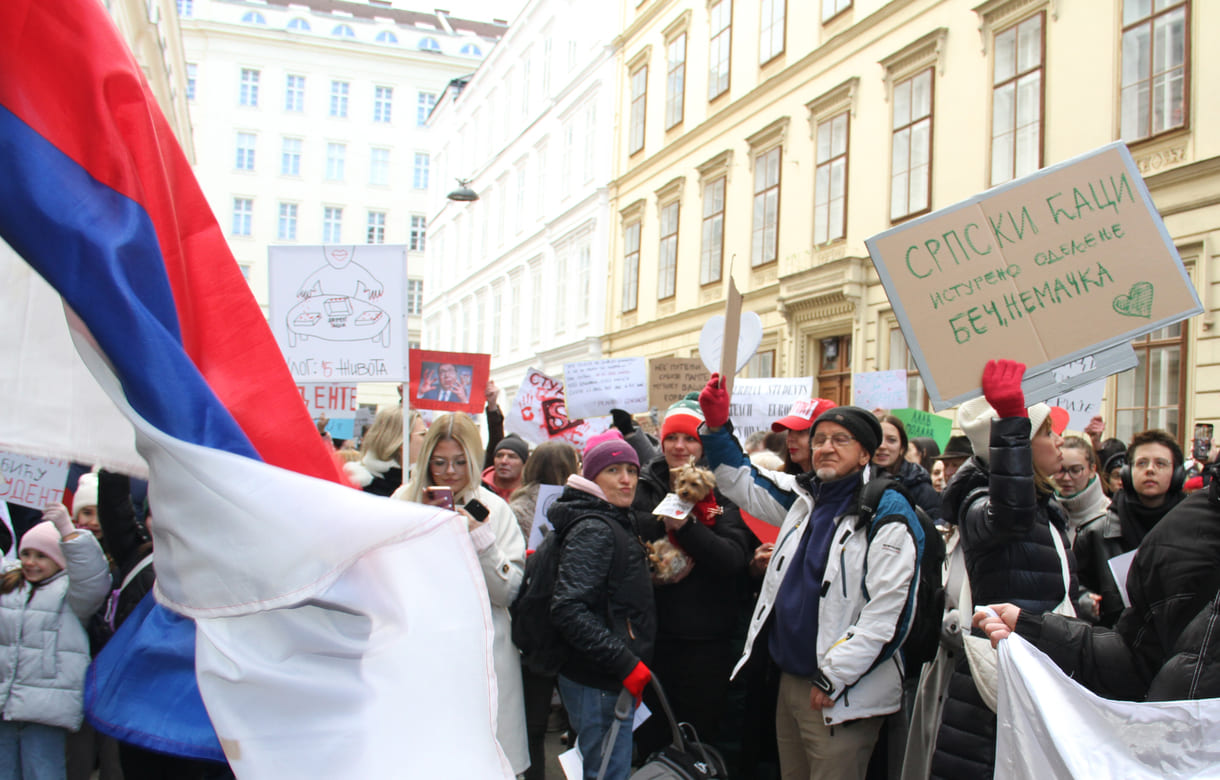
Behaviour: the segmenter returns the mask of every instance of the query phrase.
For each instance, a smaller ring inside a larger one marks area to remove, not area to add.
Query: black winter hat
[[[501,450],[509,450],[516,454],[523,461],[528,460],[529,454],[529,446],[527,442],[519,436],[515,434],[509,434],[498,442],[495,446],[494,452],[498,452]]]
[[[882,436],[882,429],[879,421],[872,413],[862,408],[853,406],[838,406],[823,412],[816,420],[811,431],[811,437],[822,422],[831,422],[839,424],[850,432],[871,457],[880,443]]]

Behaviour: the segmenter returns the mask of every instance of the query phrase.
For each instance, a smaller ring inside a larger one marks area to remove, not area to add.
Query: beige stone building
[[[731,267],[747,309],[759,313],[765,326],[761,350],[746,371],[751,375],[815,376],[818,395],[850,403],[852,372],[914,367],[864,244],[865,239],[906,220],[1118,139],[1127,141],[1208,312],[1135,344],[1141,366],[1107,380],[1107,435],[1126,437],[1146,427],[1167,427],[1187,443],[1192,423],[1220,418],[1220,345],[1214,333],[1220,232],[1220,104],[1206,97],[1220,76],[1220,61],[1204,43],[1220,28],[1220,6],[1195,0],[744,0],[625,0],[618,49],[618,129],[610,203],[612,218],[606,347],[608,356],[694,356],[702,323],[723,310],[725,281]],[[909,406],[927,408],[922,383],[911,373]]]

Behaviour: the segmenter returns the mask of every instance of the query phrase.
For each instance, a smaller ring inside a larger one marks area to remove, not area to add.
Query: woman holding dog
[[[714,478],[706,467],[698,429],[704,419],[695,393],[669,407],[661,427],[661,455],[643,466],[633,506],[637,535],[652,546],[658,632],[653,667],[666,692],[677,719],[694,725],[700,741],[716,745],[724,712],[731,668],[736,655],[733,638],[742,600],[749,597],[747,567],[758,541],[742,521],[738,507],[714,489]],[[642,757],[670,742],[669,727],[663,717],[653,717],[643,723],[635,735]],[[670,492],[696,505],[683,517],[658,516],[652,513]],[[644,698],[654,712],[660,711],[649,690]]]

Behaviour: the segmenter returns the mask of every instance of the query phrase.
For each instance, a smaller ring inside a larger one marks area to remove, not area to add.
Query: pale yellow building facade
[[[817,394],[850,404],[852,373],[914,366],[863,242],[872,235],[1020,176],[1119,139],[1127,141],[1208,312],[1135,345],[1141,367],[1108,379],[1105,404],[1108,434],[1125,438],[1147,427],[1167,427],[1188,444],[1192,423],[1220,419],[1220,344],[1214,336],[1220,241],[1220,105],[1207,97],[1220,79],[1220,59],[1204,44],[1220,27],[1220,6],[1195,0],[892,0],[624,0],[622,30],[618,40],[618,128],[610,203],[612,218],[605,352],[609,356],[696,356],[699,332],[707,318],[721,312],[730,265],[747,310],[758,312],[765,328],[762,344],[749,375],[814,376]],[[928,408],[920,381],[911,376],[909,406]]]

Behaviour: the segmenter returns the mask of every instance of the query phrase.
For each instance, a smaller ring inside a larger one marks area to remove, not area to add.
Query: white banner
[[[812,376],[793,378],[739,378],[735,380],[730,401],[730,417],[736,437],[743,443],[750,434],[759,430],[771,431],[771,423],[788,414],[793,402],[810,399],[813,380]]]

